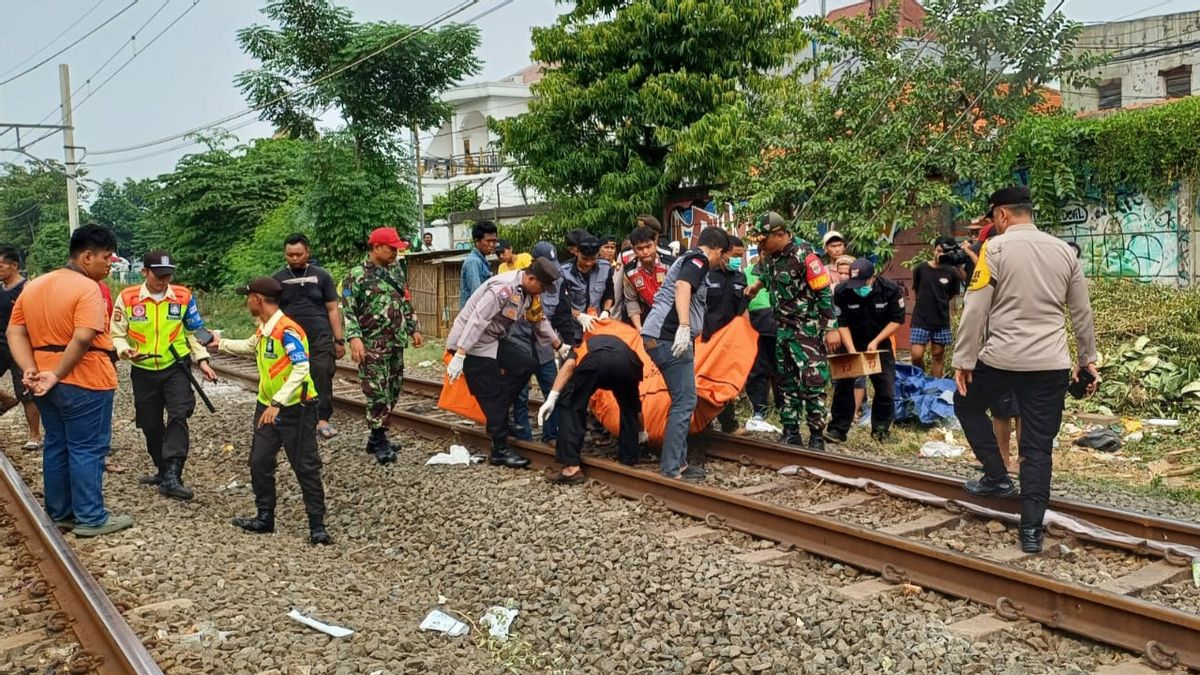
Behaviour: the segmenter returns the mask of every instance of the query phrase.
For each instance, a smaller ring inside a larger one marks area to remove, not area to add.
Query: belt
[[[644,338],[644,345],[646,349],[653,349],[657,347],[657,340],[649,338]]]
[[[98,352],[104,354],[115,364],[119,359],[116,351],[93,346],[89,346],[86,351],[93,352]],[[34,351],[40,351],[60,353],[66,350],[66,345],[45,345],[33,348]]]

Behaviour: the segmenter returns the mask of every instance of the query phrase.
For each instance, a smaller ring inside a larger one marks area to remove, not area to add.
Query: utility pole
[[[68,64],[59,64],[61,106],[62,110],[62,122],[64,137],[64,160],[67,182],[67,198],[69,225],[69,231],[73,234],[79,226],[77,169],[73,131],[73,117],[69,68]]]
[[[418,220],[419,228],[418,237],[423,237],[425,229],[425,216],[423,202],[422,171],[419,145],[418,132],[414,125],[410,130],[414,156],[415,167],[416,187],[418,203]]]

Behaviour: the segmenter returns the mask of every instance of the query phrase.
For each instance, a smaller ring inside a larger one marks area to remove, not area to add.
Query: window
[[[1191,81],[1192,73],[1192,66],[1188,65],[1183,65],[1178,67],[1167,70],[1160,71],[1159,74],[1163,78],[1165,86],[1166,98],[1171,99],[1186,97],[1191,95],[1192,91]]]
[[[1115,109],[1120,108],[1122,104],[1121,89],[1121,78],[1115,78],[1103,82],[1097,87],[1098,97],[1098,107],[1102,110]]]

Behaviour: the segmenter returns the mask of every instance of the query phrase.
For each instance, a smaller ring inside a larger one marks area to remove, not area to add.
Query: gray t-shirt
[[[689,308],[689,324],[693,340],[700,335],[703,328],[706,300],[705,279],[709,268],[706,256],[699,249],[693,249],[686,252],[672,264],[654,297],[653,305],[643,323],[641,336],[658,340],[673,340],[680,323],[675,306],[675,290],[676,282],[681,280],[687,282],[693,291]]]

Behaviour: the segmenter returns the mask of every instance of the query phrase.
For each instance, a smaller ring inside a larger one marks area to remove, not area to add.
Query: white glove
[[[680,325],[677,329],[672,345],[672,354],[676,357],[681,357],[688,349],[692,344],[691,330],[690,326]]]
[[[463,365],[465,361],[465,355],[460,352],[455,354],[455,355],[447,365],[447,373],[450,383],[454,383],[461,375],[463,370]]]
[[[607,320],[610,318],[610,313],[606,310],[602,311],[598,317],[598,320],[602,321]]]
[[[539,409],[537,415],[537,423],[539,427],[542,427],[545,419],[552,413],[559,395],[558,391],[552,391],[547,397],[545,401]]]
[[[583,312],[580,312],[576,317],[577,322],[581,325],[585,333],[591,332],[593,328],[593,325],[596,320],[593,316]]]
[[[644,431],[639,431],[638,438],[638,444],[644,444],[648,442],[648,432]]]
[[[564,342],[561,342],[559,347],[555,350],[558,357],[559,361],[566,361],[570,354],[571,350],[571,345]]]

